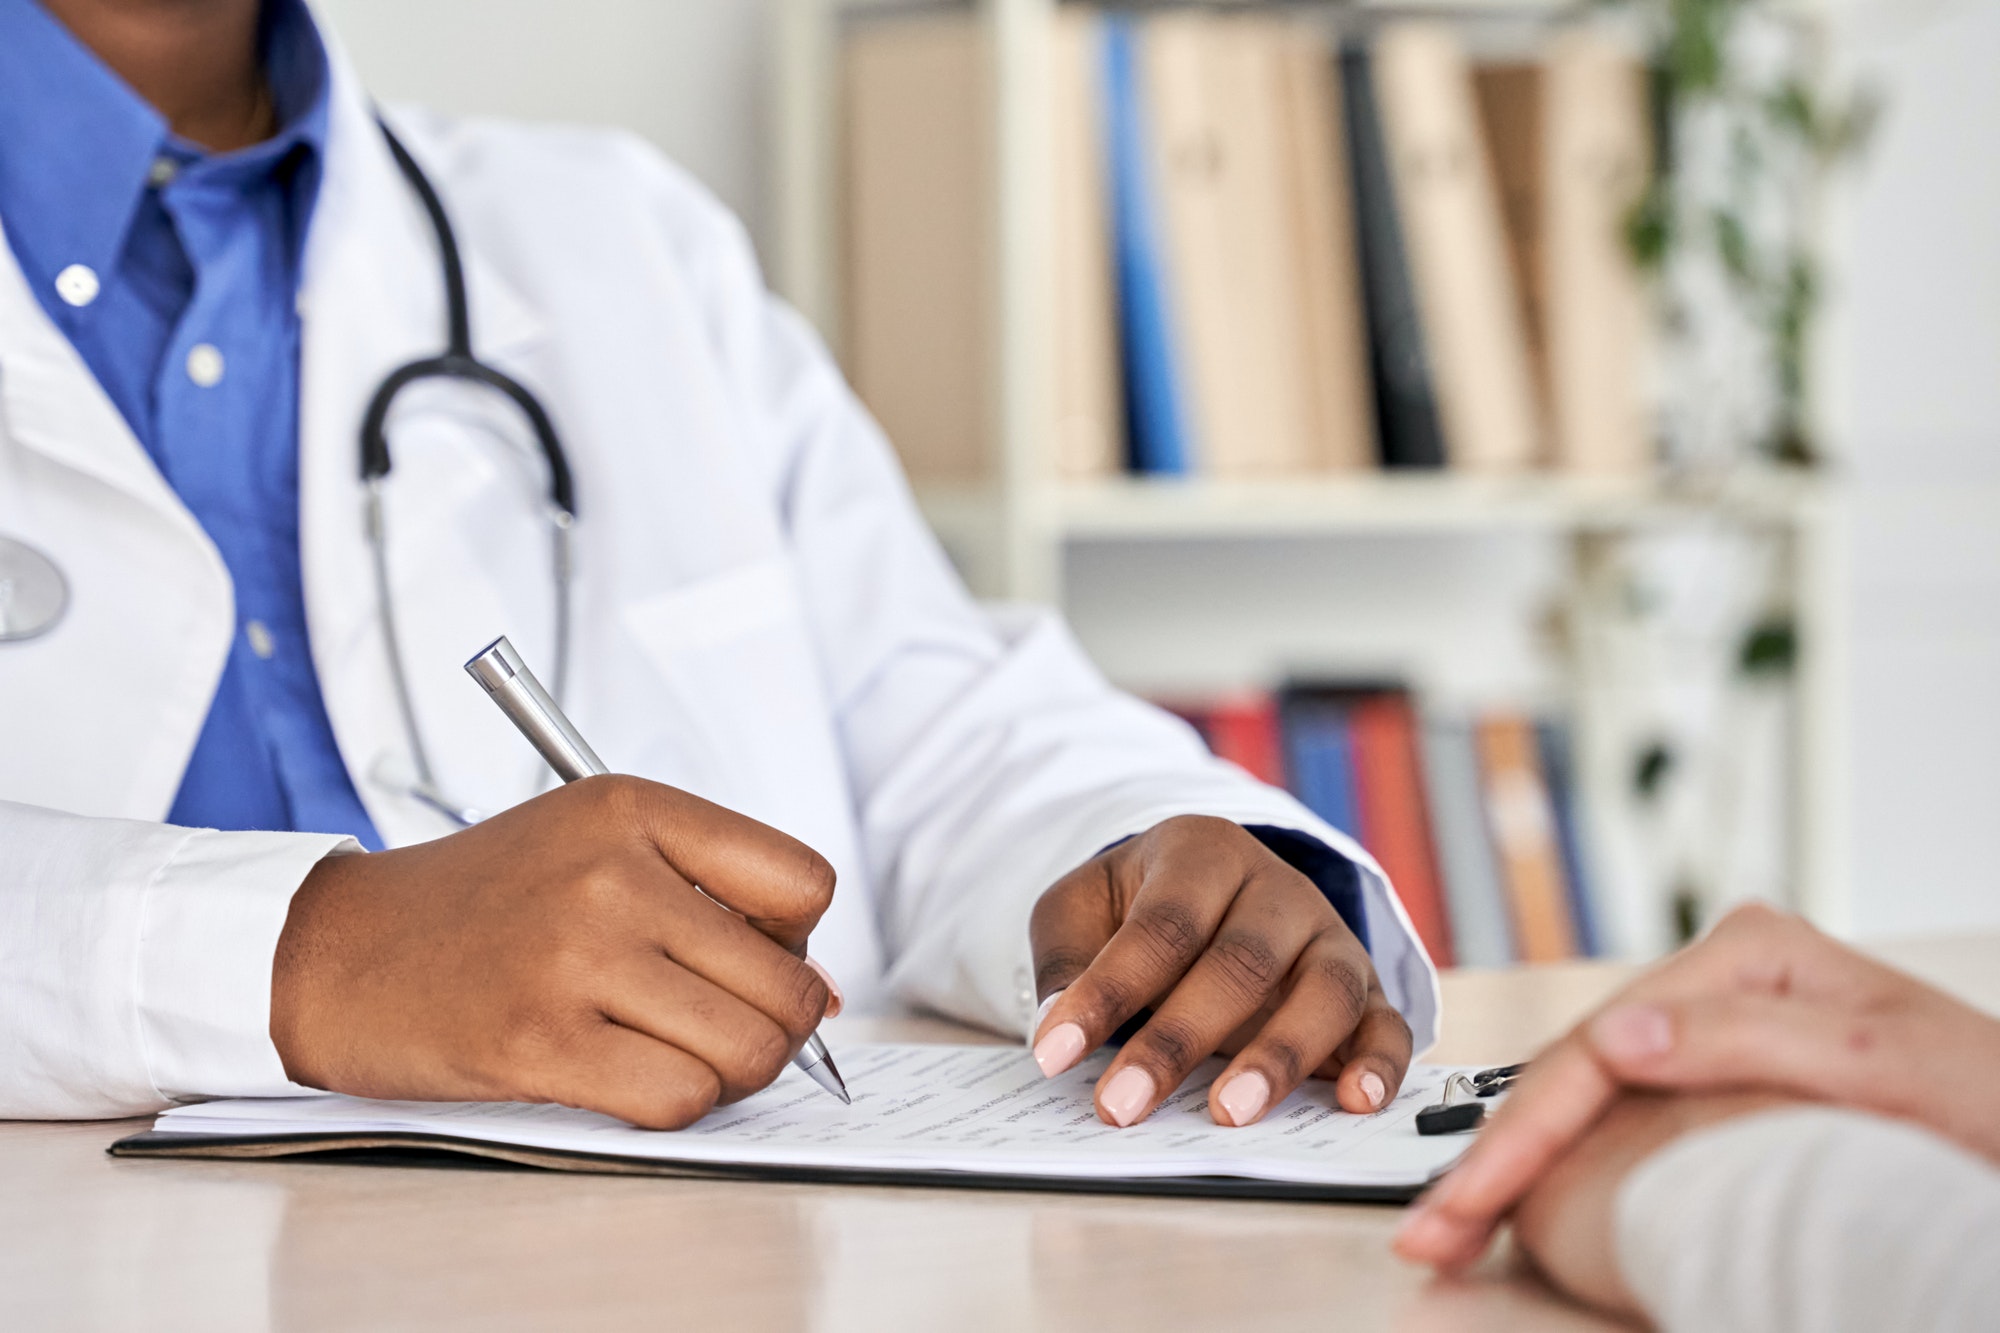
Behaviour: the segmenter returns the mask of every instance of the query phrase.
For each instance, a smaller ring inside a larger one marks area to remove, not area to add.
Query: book
[[[1103,17],[1088,10],[1068,6],[1054,12],[1050,33],[1050,160],[1052,171],[1053,335],[1048,341],[1055,419],[1052,432],[1055,472],[1061,480],[1087,480],[1115,475],[1124,469],[1126,429],[1112,253],[1112,232]]]
[[[1642,275],[1627,241],[1627,218],[1646,190],[1651,168],[1650,124],[1644,71],[1637,60],[1600,32],[1578,27],[1553,36],[1543,64],[1544,188],[1540,311],[1545,324],[1551,433],[1555,462],[1568,471],[1605,475],[1633,475],[1645,472],[1655,460],[1647,395],[1651,319]]]
[[[1445,464],[1444,436],[1434,392],[1426,334],[1419,315],[1374,87],[1373,58],[1367,45],[1356,42],[1341,48],[1340,80],[1352,171],[1352,186],[1369,350],[1370,375],[1380,463],[1389,468],[1439,468]]]
[[[1182,376],[1203,474],[1223,478],[1297,473],[1307,467],[1311,452],[1304,315],[1298,286],[1280,71],[1289,25],[1271,19],[1185,11],[1148,18],[1142,25],[1142,62],[1161,230],[1169,263]]]
[[[857,24],[841,53],[846,193],[843,356],[855,389],[894,443],[910,475],[920,481],[973,481],[991,472],[995,423],[991,282],[986,269],[993,242],[995,136],[983,93],[991,76],[989,53],[978,26],[962,15],[927,14],[905,19]]]
[[[1217,699],[1207,706],[1200,726],[1215,756],[1236,764],[1261,782],[1280,787],[1286,786],[1284,745],[1277,701],[1269,692],[1251,692]]]
[[[1526,717],[1497,713],[1480,719],[1476,728],[1487,815],[1510,908],[1519,961],[1534,963],[1568,960],[1577,956],[1577,938],[1564,871],[1556,820],[1542,772],[1534,726]]]
[[[874,1044],[840,1051],[855,1104],[843,1107],[790,1067],[769,1087],[678,1132],[645,1131],[592,1112],[551,1105],[371,1101],[335,1095],[265,1100],[225,1100],[175,1108],[157,1118],[153,1131],[122,1139],[111,1150],[117,1156],[251,1158],[367,1153],[379,1161],[399,1153],[449,1153],[472,1159],[570,1171],[856,1183],[1312,1199],[1407,1200],[1450,1167],[1472,1142],[1471,1135],[1419,1136],[1415,1112],[1440,1099],[1449,1068],[1414,1066],[1391,1106],[1371,1117],[1339,1110],[1331,1083],[1312,1079],[1251,1127],[1225,1128],[1213,1124],[1206,1107],[1207,1090],[1226,1062],[1211,1058],[1147,1120],[1124,1130],[1104,1125],[1092,1109],[1093,1085],[1113,1056],[1101,1051],[1056,1079],[1044,1080],[1029,1053],[1016,1046]]]
[[[1542,441],[1519,299],[1514,284],[1494,176],[1480,127],[1469,65],[1453,29],[1435,21],[1390,23],[1374,43],[1373,81],[1392,185],[1426,343],[1448,460],[1454,468],[1478,471],[1517,471],[1535,465]]]
[[[1432,962],[1441,968],[1455,965],[1455,954],[1424,787],[1416,713],[1406,694],[1384,693],[1359,699],[1349,712],[1361,841],[1382,867],[1401,900]]]
[[[1347,143],[1337,61],[1322,32],[1295,25],[1287,31],[1277,51],[1285,151],[1282,170],[1290,189],[1293,261],[1303,329],[1309,467],[1327,471],[1358,471],[1377,463],[1374,407]]]
[[[1161,231],[1154,135],[1143,80],[1140,20],[1124,16],[1107,17],[1103,45],[1107,142],[1111,180],[1117,304],[1131,471],[1143,474],[1184,475],[1193,469],[1195,448],[1183,377],[1181,348],[1175,313],[1178,302],[1173,291]]]
[[[970,482],[992,473],[997,405],[995,375],[996,151],[989,42],[984,27],[970,14],[925,13],[857,22],[843,47],[845,362],[851,380],[918,481]],[[1065,8],[1051,21],[1049,49],[1049,335],[1040,345],[1048,358],[1050,462],[1057,476],[1080,480],[1116,473],[1125,461],[1124,399],[1114,296],[1103,20],[1088,10]]]
[[[1558,720],[1543,720],[1536,724],[1537,748],[1553,813],[1578,952],[1587,957],[1601,957],[1607,953],[1593,896],[1593,878],[1585,853],[1575,774],[1576,769],[1569,726]]]
[[[1545,332],[1543,261],[1547,147],[1544,130],[1544,66],[1537,60],[1481,62],[1474,67],[1474,86],[1485,136],[1494,167],[1495,181],[1529,360],[1531,384],[1544,420],[1548,420],[1549,372]]]
[[[1355,784],[1352,743],[1346,708],[1341,704],[1307,694],[1291,694],[1281,704],[1286,762],[1293,794],[1316,815],[1334,828],[1359,838],[1361,831]]]
[[[1484,784],[1471,721],[1459,718],[1429,718],[1422,724],[1424,772],[1439,863],[1449,911],[1455,959],[1460,966],[1494,968],[1509,965],[1515,957],[1509,904],[1484,809]]]

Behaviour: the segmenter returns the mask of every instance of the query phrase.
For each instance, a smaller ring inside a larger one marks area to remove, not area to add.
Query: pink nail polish
[[[1064,1023],[1053,1029],[1036,1044],[1033,1055],[1045,1078],[1055,1077],[1073,1067],[1082,1056],[1085,1048],[1085,1035],[1078,1024]]]
[[[1372,1110],[1379,1110],[1383,1106],[1387,1093],[1386,1084],[1380,1076],[1371,1071],[1363,1074],[1359,1080],[1360,1089]]]
[[[1156,1085],[1152,1076],[1136,1066],[1127,1066],[1116,1074],[1099,1094],[1099,1101],[1104,1110],[1118,1127],[1127,1127],[1134,1123],[1149,1107],[1155,1096]]]
[[[1592,1022],[1590,1032],[1593,1043],[1606,1055],[1616,1059],[1641,1060],[1658,1057],[1669,1052],[1673,1044],[1672,1020],[1665,1010],[1652,1005],[1628,1004],[1609,1009]]]
[[[839,985],[828,970],[808,954],[805,960],[808,966],[817,973],[828,989],[830,997],[824,1017],[828,1018],[837,1017],[844,1007],[844,995]]]
[[[1271,1088],[1265,1076],[1255,1071],[1247,1071],[1232,1078],[1223,1088],[1218,1098],[1219,1103],[1233,1126],[1242,1127],[1253,1123],[1263,1112],[1270,1098]]]

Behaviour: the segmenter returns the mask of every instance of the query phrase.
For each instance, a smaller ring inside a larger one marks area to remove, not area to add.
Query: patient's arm
[[[1698,1097],[1715,1093],[1760,1092],[1860,1109],[1921,1125],[1994,1162],[2000,1157],[2000,1021],[1847,948],[1800,920],[1760,907],[1733,913],[1703,940],[1646,974],[1601,1011],[1544,1052],[1460,1166],[1422,1202],[1396,1243],[1404,1257],[1448,1268],[1464,1266],[1483,1252],[1494,1231],[1552,1171],[1586,1141],[1623,1095],[1640,1089]]]
[[[1565,1158],[1534,1187],[1515,1214],[1517,1240],[1554,1285],[1612,1312],[1642,1317],[1667,1330],[1756,1330],[1767,1333],[1990,1328],[2000,1311],[2000,1171],[1935,1134],[1888,1119],[1849,1110],[1736,1096],[1636,1096],[1624,1097]]]

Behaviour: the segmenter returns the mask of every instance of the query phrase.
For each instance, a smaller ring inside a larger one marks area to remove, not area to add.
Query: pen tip
[[[841,1100],[846,1105],[852,1105],[852,1099],[841,1076],[830,1055],[824,1055],[805,1068],[805,1072],[825,1091]]]

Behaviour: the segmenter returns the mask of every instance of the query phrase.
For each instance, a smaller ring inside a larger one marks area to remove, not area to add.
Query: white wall
[[[1851,478],[1853,837],[1856,926],[1868,933],[1904,933],[1969,924],[2000,925],[2000,77],[2000,2],[1982,0],[1840,4],[1841,53],[1888,101],[1873,147],[1838,195],[1833,236],[1836,272],[1827,343],[1825,399],[1830,432]]]
[[[1851,477],[1854,924],[1867,934],[2000,924],[2000,82],[2000,0],[1827,0],[1842,16],[1840,50],[1887,94],[1890,109],[1873,150],[1842,193],[1833,236],[1836,268],[1826,347],[1826,423]],[[1413,663],[1450,693],[1533,690],[1538,658],[1521,612],[1532,609],[1554,553],[1528,542],[1365,543],[1211,549],[1103,548],[1079,553],[1068,591],[1087,644],[1118,677],[1158,685],[1221,680],[1265,659],[1282,624],[1313,625],[1288,653],[1297,666],[1395,667]],[[703,178],[765,237],[763,120],[768,0],[319,0],[377,93],[460,110],[619,123],[640,131]],[[1477,659],[1436,640],[1435,625],[1491,624]],[[1212,618],[1223,587],[1232,610],[1221,627]],[[1426,616],[1394,614],[1422,603]]]
[[[334,25],[370,88],[384,100],[413,99],[450,111],[621,125],[640,132],[697,175],[757,228],[763,219],[765,58],[769,5],[763,0],[314,0],[320,13]]]

